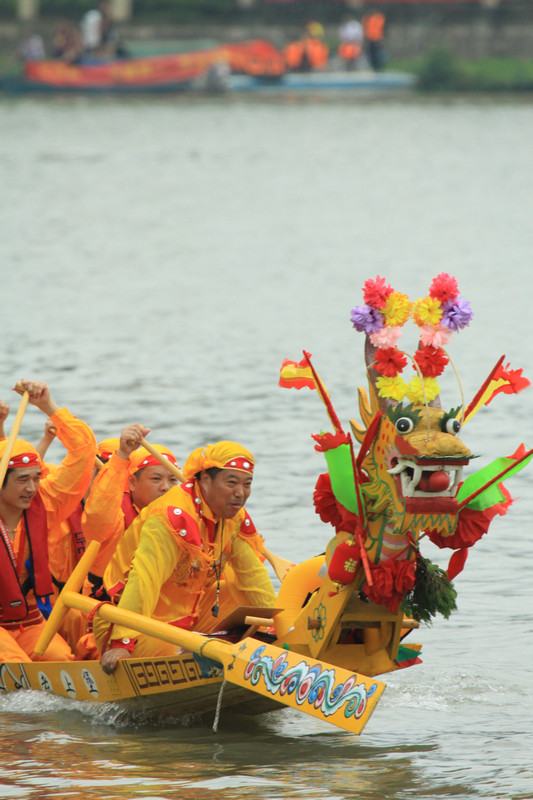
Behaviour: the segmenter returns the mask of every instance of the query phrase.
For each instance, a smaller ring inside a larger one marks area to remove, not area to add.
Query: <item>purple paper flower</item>
[[[457,331],[467,326],[473,318],[473,313],[469,302],[458,296],[458,297],[443,304],[443,315],[441,320],[441,324],[446,326],[452,331]]]
[[[353,326],[356,330],[369,334],[379,331],[384,326],[383,316],[378,310],[367,305],[363,306],[358,306],[351,310],[351,314],[350,318]]]

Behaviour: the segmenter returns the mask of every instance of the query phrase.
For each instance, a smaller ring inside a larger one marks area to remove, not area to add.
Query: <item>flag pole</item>
[[[458,508],[459,511],[466,505],[495,483],[503,479],[504,476],[525,460],[533,455],[533,449],[529,449],[522,456],[491,479],[485,484],[459,503]]]

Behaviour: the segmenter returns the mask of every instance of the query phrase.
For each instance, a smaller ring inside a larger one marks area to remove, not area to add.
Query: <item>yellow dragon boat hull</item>
[[[23,690],[36,690],[67,698],[96,703],[114,703],[129,712],[147,717],[185,718],[191,716],[214,714],[223,678],[214,662],[191,653],[171,657],[148,659],[123,659],[112,675],[105,674],[98,661],[0,663],[0,694]],[[222,695],[222,707],[231,707],[238,713],[253,715],[284,708],[282,704],[227,682]]]

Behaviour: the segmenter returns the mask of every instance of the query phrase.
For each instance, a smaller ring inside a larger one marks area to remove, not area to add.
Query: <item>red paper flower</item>
[[[393,561],[388,561],[381,564],[372,566],[372,572],[373,586],[371,587],[365,582],[363,589],[369,600],[379,605],[386,605],[393,613],[397,610],[402,598],[395,590],[394,586],[393,565]]]
[[[312,438],[317,442],[314,449],[318,452],[326,452],[330,450],[335,449],[341,445],[350,443],[348,435],[341,430],[340,430],[333,434],[328,432],[323,434],[312,434]]]
[[[372,566],[372,574],[373,584],[371,588],[366,581],[363,589],[368,598],[374,603],[387,606],[392,613],[397,611],[404,595],[413,589],[415,581],[415,563],[408,560],[390,559],[382,563]]]
[[[403,596],[413,589],[415,582],[415,574],[416,568],[414,562],[407,559],[403,559],[396,562],[396,568],[394,580],[394,585],[397,592]]]
[[[331,486],[331,480],[328,472],[320,475],[316,483],[313,498],[315,511],[323,522],[328,523],[335,527],[337,532],[343,531],[355,533],[357,524],[360,525],[358,516],[347,509],[341,504],[336,499]]]
[[[315,489],[313,496],[315,511],[323,522],[330,523],[335,527],[341,523],[342,517],[339,511],[337,502],[332,490],[330,477],[328,472],[320,475],[316,483]]]
[[[385,304],[387,297],[395,291],[385,280],[378,275],[375,280],[369,279],[364,283],[363,290],[364,303],[375,309],[381,309]]]
[[[401,351],[393,347],[381,348],[376,351],[375,356],[375,361],[374,365],[376,370],[385,377],[397,377],[402,371],[407,364],[407,360]]]
[[[424,378],[435,377],[441,375],[446,365],[449,363],[449,359],[441,348],[436,348],[429,345],[416,350],[414,358],[419,367]]]
[[[441,273],[433,279],[429,291],[429,295],[443,303],[451,300],[452,301],[458,296],[459,290],[457,280],[453,277],[446,273]]]

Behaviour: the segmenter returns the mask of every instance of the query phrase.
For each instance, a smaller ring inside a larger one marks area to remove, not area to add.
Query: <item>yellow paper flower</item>
[[[425,378],[423,386],[420,377],[413,377],[406,386],[406,395],[409,401],[418,405],[422,405],[427,401],[429,403],[439,394],[440,388],[436,378]]]
[[[387,377],[381,376],[377,379],[376,383],[380,396],[385,398],[389,398],[397,401],[401,401],[405,397],[407,386],[404,380],[400,376],[392,377]]]
[[[386,299],[384,307],[380,308],[380,312],[385,316],[385,326],[403,326],[408,320],[411,310],[411,304],[407,295],[394,291]]]
[[[439,323],[443,315],[441,303],[438,299],[429,296],[422,299],[419,299],[413,304],[412,315],[415,322],[418,326],[422,326],[426,325],[435,326]]]

